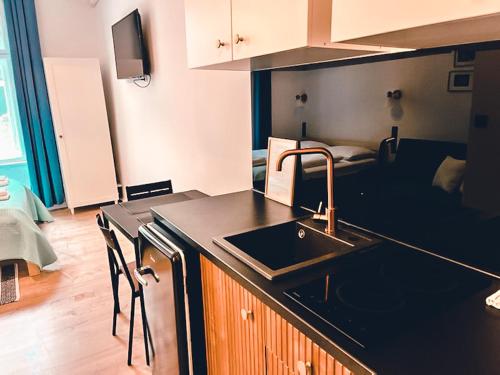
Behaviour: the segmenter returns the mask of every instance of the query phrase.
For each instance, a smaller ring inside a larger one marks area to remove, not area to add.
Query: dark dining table
[[[139,227],[153,221],[151,209],[153,207],[190,200],[204,198],[209,196],[197,190],[190,190],[188,191],[145,198],[126,202],[122,202],[101,207],[105,227],[108,228],[110,223],[130,241],[134,246],[135,258],[138,268],[141,263],[141,257],[139,245]]]

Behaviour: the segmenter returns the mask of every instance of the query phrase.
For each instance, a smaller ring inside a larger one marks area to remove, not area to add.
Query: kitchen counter
[[[439,314],[390,340],[386,340],[377,345],[365,349],[357,345],[311,312],[286,296],[282,292],[325,274],[332,265],[324,265],[285,279],[271,282],[212,242],[213,237],[299,219],[311,214],[301,209],[288,207],[264,198],[262,194],[252,191],[234,193],[156,207],[152,209],[156,222],[179,237],[210,260],[244,287],[286,319],[356,374],[421,374],[425,373],[462,374],[488,374],[500,369],[500,311],[485,306],[485,298],[500,288],[500,280],[492,278],[490,286],[449,309],[446,313]]]

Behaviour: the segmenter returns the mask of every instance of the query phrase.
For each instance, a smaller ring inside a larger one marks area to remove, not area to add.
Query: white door
[[[95,59],[69,59],[45,58],[44,63],[50,102],[63,176],[67,204],[70,209],[81,206],[98,203],[117,200],[117,188],[113,156],[99,61]]]
[[[500,12],[500,0],[494,0],[379,0],[375,1],[369,0],[334,0],[332,7],[332,41],[337,42],[422,26],[480,16]]]
[[[308,0],[251,0],[232,0],[233,60],[246,58],[278,52],[307,46],[308,36]]]
[[[231,35],[231,0],[185,0],[186,37],[188,61],[188,66],[191,68],[210,65],[230,61],[232,60]]]

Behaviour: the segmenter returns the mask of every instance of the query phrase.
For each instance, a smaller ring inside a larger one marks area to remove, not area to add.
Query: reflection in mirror
[[[254,189],[263,191],[266,173],[267,136],[301,140],[301,147],[327,146],[335,158],[335,200],[338,214],[341,220],[374,232],[456,260],[500,276],[500,242],[497,237],[500,225],[500,43],[490,43],[479,45],[412,52],[399,55],[308,67],[295,71],[253,72],[253,173]],[[301,159],[297,195],[302,206],[314,209],[326,198],[326,162],[321,155],[309,155]],[[469,58],[464,62],[457,58],[465,49]],[[305,103],[295,98],[305,93],[308,99]]]

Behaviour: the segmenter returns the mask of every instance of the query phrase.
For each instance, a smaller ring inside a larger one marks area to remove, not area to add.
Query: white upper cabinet
[[[232,60],[231,5],[231,0],[185,0],[186,28],[186,32],[188,65],[190,68],[227,62]]]
[[[486,41],[500,38],[500,0],[357,0],[333,0],[331,38],[333,42],[340,42],[351,41],[357,43],[362,43],[413,48],[418,48]]]
[[[500,40],[500,0],[256,0],[185,0],[186,29],[188,62],[189,68],[198,68],[240,70],[255,70],[351,58],[375,54],[396,52],[402,49],[416,49],[496,40]]]
[[[308,12],[309,0],[232,0],[233,59],[240,59],[273,53],[307,46],[308,38]]]
[[[191,68],[238,70],[256,70],[342,59],[373,54],[393,52],[394,48],[338,43],[331,43],[331,30],[332,0],[185,0],[185,7],[188,65]]]

